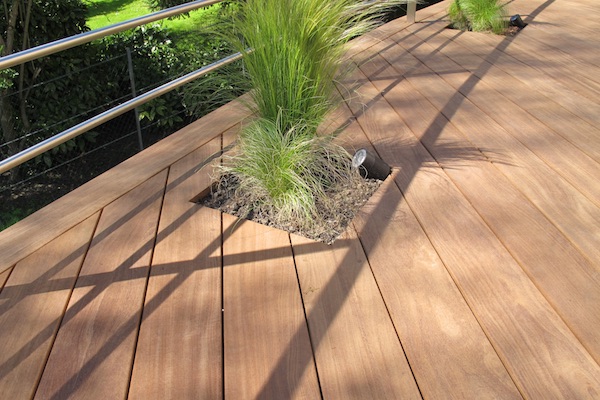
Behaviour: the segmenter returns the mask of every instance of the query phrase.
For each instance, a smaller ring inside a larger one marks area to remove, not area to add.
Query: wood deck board
[[[380,399],[421,399],[420,394],[398,338],[360,243],[354,230],[350,228],[331,246],[293,235],[292,240],[299,282],[302,291],[310,333],[324,398],[355,399],[375,398]]]
[[[126,397],[146,284],[166,179],[166,172],[157,175],[104,209],[71,298],[36,394],[38,399],[55,399],[74,398],[121,399]],[[118,223],[126,218],[127,223]]]
[[[501,243],[451,181],[440,169],[423,170],[413,166],[414,174],[401,170],[396,179],[404,193],[409,204],[423,225],[431,240],[506,366],[519,388],[526,396],[543,397],[571,396],[578,397],[600,392],[600,369],[582,345],[551,307]],[[434,118],[421,141],[435,142],[447,127],[432,112],[421,114],[406,114],[417,120],[422,120],[424,116]],[[566,377],[562,368],[553,369],[546,364],[563,357],[565,363],[573,363],[581,366],[577,377]],[[392,112],[387,112],[373,118],[382,129],[388,124],[390,128],[399,124],[391,119]],[[367,83],[360,89],[368,99],[376,98],[381,91]],[[418,166],[426,162],[433,162],[424,148],[413,161]],[[546,327],[552,327],[552,335],[545,335]],[[467,248],[478,248],[477,252],[468,253]],[[581,376],[585,376],[586,385],[581,386]],[[445,204],[442,209],[434,204]],[[362,117],[367,115],[372,109],[368,109]],[[387,117],[384,124],[382,118],[383,114]],[[507,299],[517,300],[516,304]],[[523,367],[526,363],[531,368]]]
[[[63,315],[64,310],[68,302],[99,217],[97,213],[49,243],[17,264],[15,270],[0,295],[0,326],[9,326],[15,324],[13,331],[0,330],[0,392],[4,397],[12,399],[29,398],[34,394],[46,360],[51,349]]]
[[[517,389],[437,254],[391,178],[359,213],[355,221],[375,276],[383,295],[424,398],[441,398],[472,399],[521,398]]]
[[[427,58],[427,66],[437,73],[448,83],[457,90],[462,90],[464,95],[474,104],[546,162],[581,191],[591,200],[600,204],[600,184],[591,186],[587,176],[600,175],[600,155],[595,153],[600,149],[600,131],[568,111],[548,97],[538,92],[531,92],[525,84],[506,74],[490,73],[485,69],[497,69],[482,59],[472,60],[473,64],[479,61],[481,63],[468,70],[461,71],[462,66],[455,62],[451,56],[462,50],[452,42],[444,46],[438,55]],[[421,54],[447,43],[441,34],[429,38],[427,45],[423,45]],[[465,82],[473,79],[473,70],[477,70],[475,83],[465,88]],[[586,138],[578,141],[573,139],[584,134]],[[417,37],[425,33],[418,31]],[[443,72],[449,70],[454,72],[447,74]]]
[[[538,70],[520,62],[513,58],[512,62],[496,63],[496,60],[511,57],[504,53],[495,55],[495,51],[482,52],[477,49],[482,47],[464,35],[452,41],[452,47],[463,47],[459,54],[453,54],[451,58],[460,63],[476,75],[480,76],[479,68],[484,68],[486,80],[496,79],[497,81],[504,80],[505,85],[497,89],[508,98],[516,98],[521,93],[535,92],[539,95],[544,95],[552,102],[559,104],[566,109],[573,115],[588,122],[592,126],[597,126],[600,119],[597,112],[598,106],[597,102],[591,100],[573,91],[568,84],[552,79]],[[514,83],[522,88],[526,87],[526,90],[512,90]],[[464,62],[473,60],[473,56],[477,57],[472,67],[468,67],[469,63]],[[441,35],[448,36],[447,32],[441,31]],[[469,57],[465,60],[463,54]],[[489,58],[493,62],[485,61]],[[516,63],[516,67],[512,66]]]
[[[206,164],[218,161],[220,147],[232,143],[249,112],[236,102],[218,110],[150,148],[0,234],[0,389],[11,398],[308,398],[600,398],[599,336],[600,296],[599,209],[600,113],[598,37],[600,4],[593,0],[515,0],[508,3],[510,14],[520,13],[531,25],[512,38],[447,30],[447,0],[417,13],[417,25],[399,19],[351,43],[349,54],[361,67],[341,91],[354,95],[349,109],[342,107],[329,117],[324,132],[344,127],[339,140],[350,149],[366,147],[394,166],[393,175],[361,211],[338,243],[329,247],[189,203],[213,178]]]
[[[312,351],[296,274],[288,233],[248,221],[240,221],[235,217],[223,214],[223,250],[224,264],[223,278],[224,340],[224,375],[225,397],[235,399],[277,398],[296,399],[314,399],[320,397],[320,393]]]
[[[596,360],[600,359],[600,338],[594,326],[600,325],[600,282],[596,277],[597,269],[535,208],[531,206],[525,197],[497,170],[483,157],[463,157],[456,161],[456,149],[467,149],[470,144],[462,139],[458,132],[445,129],[443,133],[435,142],[426,140],[424,144],[494,231],[515,257],[536,284],[594,356]],[[410,122],[412,129],[418,131],[425,129],[430,122],[426,116],[438,112],[422,98],[415,102],[414,112],[404,118]],[[386,96],[392,105],[396,98],[394,90],[389,90]],[[418,93],[417,89],[406,82],[404,92]],[[453,118],[453,124],[461,123],[459,119]],[[453,143],[450,148],[439,143]],[[376,79],[377,84],[384,84],[382,80]]]
[[[13,268],[11,267],[9,267],[9,268],[0,273],[0,293],[1,293],[3,286],[4,288],[5,283],[8,279],[10,274],[11,273]]]
[[[158,173],[231,127],[249,115],[248,111],[237,101],[218,109],[201,119],[183,128],[178,135],[172,135],[166,138],[157,145],[152,146],[127,160],[88,183],[73,191],[16,224],[0,232],[0,273],[32,252],[132,189]],[[37,231],[35,236],[30,234],[43,224],[45,229]],[[54,221],[45,225],[44,221]]]
[[[447,118],[459,123],[471,124],[461,131],[471,142],[492,160],[497,161],[495,165],[551,220],[555,223],[568,238],[596,265],[600,264],[600,230],[582,231],[579,226],[593,226],[600,227],[600,210],[597,205],[584,196],[569,183],[552,170],[543,160],[533,154],[527,147],[507,133],[505,129],[477,108],[463,93],[459,93],[428,68],[422,68],[415,72],[411,82],[420,87],[424,96]],[[478,82],[466,75],[463,81],[463,91],[472,92],[471,87]],[[598,190],[599,181],[588,181],[589,186]],[[575,168],[578,160],[573,160]],[[582,175],[583,180],[588,176]]]
[[[221,217],[219,212],[199,206],[189,201],[210,185],[209,175],[198,171],[199,166],[221,149],[221,138],[217,138],[176,163],[170,168],[166,194],[160,220],[156,245],[153,257],[129,395],[131,399],[167,398],[180,399],[195,398],[222,398],[221,253]],[[203,168],[211,169],[210,164]]]

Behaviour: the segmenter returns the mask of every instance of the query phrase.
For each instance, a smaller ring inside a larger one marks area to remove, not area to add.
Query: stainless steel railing
[[[100,125],[155,98],[219,68],[240,59],[242,54],[238,53],[222,59],[214,63],[199,69],[135,98],[102,113],[1,161],[0,162],[0,173],[3,173],[43,153]],[[65,50],[73,47],[145,24],[181,14],[218,3],[223,0],[197,0],[109,26],[62,39],[14,54],[0,58],[0,70],[11,67]],[[411,23],[415,22],[416,0],[408,0],[407,13],[407,20]]]
[[[212,5],[220,2],[223,0],[198,0],[173,7],[143,16],[108,26],[55,41],[0,58],[0,70],[14,66],[46,56],[117,33],[146,24]]]
[[[39,155],[104,123],[155,98],[221,67],[242,58],[242,54],[238,53],[222,59],[214,63],[199,69],[124,103],[102,113],[20,152],[0,161],[0,173],[3,173]],[[181,14],[218,3],[223,0],[197,0],[140,17],[52,42],[14,54],[0,58],[0,70],[49,55],[123,31],[152,22]]]
[[[0,161],[0,173],[7,171],[39,155],[104,123],[153,99],[194,80],[219,68],[242,58],[242,53],[236,53],[167,83],[108,110],[77,125],[47,139],[16,154]]]

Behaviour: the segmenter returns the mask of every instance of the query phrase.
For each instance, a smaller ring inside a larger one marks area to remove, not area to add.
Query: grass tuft
[[[233,32],[235,36],[228,36],[238,50],[244,52],[248,47],[254,50],[245,56],[245,64],[253,90],[252,94],[257,113],[263,118],[273,121],[280,118],[283,130],[287,131],[297,124],[307,125],[313,132],[335,104],[332,100],[335,90],[334,81],[342,70],[345,45],[350,39],[371,29],[378,24],[385,11],[403,1],[382,1],[358,2],[354,0],[245,0],[237,5],[241,11],[235,15],[232,26],[226,28],[226,32]]]
[[[470,30],[479,32],[488,31],[498,34],[504,33],[508,26],[507,13],[504,6],[497,0],[456,0],[449,6],[449,16],[452,23],[455,28],[463,30]]]
[[[350,157],[346,150],[331,142],[331,137],[313,135],[308,125],[297,125],[287,130],[283,130],[283,120],[279,117],[275,122],[262,118],[253,122],[241,132],[237,145],[237,154],[228,158],[223,168],[223,173],[235,175],[240,182],[237,196],[245,198],[252,206],[253,212],[266,210],[278,222],[301,220],[309,224],[322,218],[316,206],[318,201],[323,205],[323,199],[327,197],[327,192],[340,182],[359,178],[358,173],[350,168]]]
[[[240,182],[240,191],[262,210],[267,209],[279,220],[300,219],[308,224],[317,223],[322,217],[316,206],[327,209],[327,191],[344,181],[348,182],[360,176],[350,168],[351,156],[341,147],[333,144],[333,135],[317,135],[317,128],[337,104],[335,81],[345,69],[344,59],[345,45],[351,39],[375,27],[389,8],[407,2],[403,0],[327,0],[244,0],[236,3],[231,26],[225,27],[225,35],[237,50],[245,53],[244,64],[251,87],[252,107],[258,119],[245,128],[240,136],[236,156],[228,160],[225,171],[236,175]]]

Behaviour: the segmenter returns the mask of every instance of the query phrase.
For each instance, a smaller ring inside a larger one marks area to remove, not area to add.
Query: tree
[[[5,56],[62,38],[87,31],[86,20],[87,8],[81,0],[3,0],[0,4],[0,39],[1,55]],[[33,85],[41,79],[59,71],[64,71],[64,64],[60,59],[63,55],[56,57],[47,57],[29,62],[0,72],[0,127],[2,131],[2,143],[8,143],[2,149],[3,156],[19,152],[23,144],[21,138],[32,130],[30,96]],[[12,175],[13,181],[18,174],[18,170],[14,170]]]

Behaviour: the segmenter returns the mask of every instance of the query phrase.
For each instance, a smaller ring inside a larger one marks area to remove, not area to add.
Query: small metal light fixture
[[[510,25],[513,26],[517,27],[520,29],[522,29],[528,25],[525,23],[524,22],[519,14],[517,14],[515,15],[510,17]]]
[[[358,169],[360,174],[364,178],[378,179],[383,181],[391,172],[391,168],[382,160],[370,152],[363,148],[358,150],[353,157],[352,163],[352,167]]]

